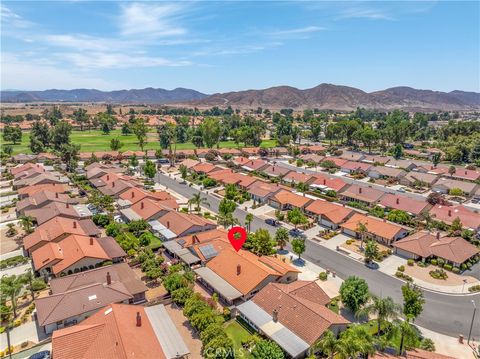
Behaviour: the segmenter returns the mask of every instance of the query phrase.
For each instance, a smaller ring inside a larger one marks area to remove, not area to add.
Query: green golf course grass
[[[123,144],[120,152],[131,150],[140,150],[137,139],[134,134],[126,135],[122,135],[119,129],[111,131],[107,136],[103,132],[98,130],[87,130],[83,131],[75,130],[71,132],[71,142],[81,146],[80,152],[110,151],[110,140],[117,137]],[[23,132],[21,143],[14,145],[11,143],[2,143],[2,145],[11,145],[13,148],[13,154],[23,153],[30,154],[29,143],[30,143],[29,132]],[[153,131],[148,133],[147,139],[147,143],[143,150],[160,149],[157,133]],[[177,150],[192,149],[197,148],[190,142],[185,143],[176,143]],[[238,146],[232,141],[221,141],[219,144],[220,148],[235,148]],[[260,146],[268,148],[276,146],[276,140],[263,140]]]

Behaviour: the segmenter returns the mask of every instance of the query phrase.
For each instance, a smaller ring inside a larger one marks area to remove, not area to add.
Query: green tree
[[[156,173],[156,167],[153,161],[147,160],[143,168],[145,176],[146,176],[151,179],[154,178],[154,177]]]
[[[329,359],[333,359],[337,354],[339,357],[343,357],[346,351],[343,341],[339,340],[331,330],[327,330],[318,341],[314,344],[313,349],[315,351],[319,351],[323,354],[328,356]]]
[[[368,355],[373,355],[376,351],[374,340],[372,336],[368,330],[364,326],[358,325],[354,325],[341,334],[341,340],[345,349],[344,353],[350,358],[356,358],[360,355],[363,357],[368,357]]]
[[[4,275],[1,279],[0,283],[0,287],[2,294],[10,298],[11,307],[15,318],[17,315],[17,298],[24,285],[23,279],[21,276],[11,275],[10,276]]]
[[[176,125],[172,123],[168,122],[163,124],[157,128],[157,132],[159,136],[160,147],[163,149],[169,149],[169,155],[170,165],[174,167],[175,160],[172,149],[172,144],[174,143],[176,131]]]
[[[33,232],[33,228],[32,230],[34,218],[30,216],[23,215],[19,218],[20,220],[20,225],[27,234]]]
[[[80,145],[69,143],[63,143],[59,151],[60,153],[60,157],[63,163],[65,163],[67,167],[66,170],[69,172],[74,172],[77,166],[78,160],[79,159]]]
[[[123,143],[117,138],[112,138],[110,142],[110,147],[112,151],[116,151],[120,150],[121,147],[123,147]]]
[[[393,157],[397,160],[403,157],[403,148],[401,144],[398,144],[394,147],[393,152]]]
[[[31,268],[29,268],[23,276],[22,278],[23,282],[27,284],[30,291],[31,296],[33,302],[35,299],[35,295],[34,282],[35,278]]]
[[[73,120],[80,126],[80,130],[83,131],[85,124],[89,121],[89,117],[86,110],[82,108],[79,108],[73,112]]]
[[[130,157],[129,162],[130,166],[134,168],[136,168],[138,166],[139,162],[135,154],[134,154]]]
[[[351,276],[346,279],[342,284],[340,288],[340,293],[342,300],[343,304],[348,308],[354,313],[357,313],[360,308],[366,303],[367,303],[370,297],[368,286],[365,280],[361,278],[355,276]]]
[[[434,154],[433,152],[432,158],[432,162],[434,166],[434,167],[438,167],[437,166],[440,162],[441,157],[441,153],[437,152],[435,152]]]
[[[367,317],[370,315],[375,315],[377,318],[377,336],[380,336],[381,328],[381,324],[387,321],[397,319],[401,311],[401,307],[393,301],[394,300],[390,297],[383,298],[372,295],[367,305],[357,311],[356,316],[359,317]]]
[[[272,239],[268,230],[261,228],[254,233],[250,235],[251,239],[250,239],[252,250],[255,254],[260,255],[270,255],[275,252],[274,247],[275,243]]]
[[[287,212],[287,217],[288,221],[294,225],[296,230],[298,225],[304,224],[308,223],[308,221],[304,214],[297,208],[295,208]]]
[[[212,323],[205,328],[200,334],[200,336],[202,343],[207,343],[209,342],[216,337],[225,333],[222,325],[218,323],[214,322],[216,323]]]
[[[49,147],[51,140],[51,133],[49,127],[47,123],[43,121],[35,121],[32,126],[32,128],[30,134],[30,139],[32,144],[32,137],[34,140],[34,142],[40,142],[42,145],[42,149],[45,148]],[[38,153],[43,151],[44,150],[37,152],[34,153]]]
[[[363,245],[367,232],[368,234],[368,229],[365,224],[359,221],[356,228],[356,232],[359,233],[361,241],[361,244],[360,249],[363,250]]]
[[[253,221],[254,217],[252,213],[247,213],[246,217],[245,218],[245,224],[247,227],[247,231],[250,232],[251,230],[251,222]]]
[[[62,120],[57,123],[51,130],[51,140],[54,150],[61,151],[63,145],[70,143],[70,135],[72,130],[72,126],[67,122]]]
[[[220,335],[215,337],[211,341],[204,345],[203,349],[203,353],[204,357],[213,357],[217,359],[235,359],[234,350],[234,346],[232,340],[226,335]]]
[[[186,166],[182,164],[181,166],[180,164],[179,170],[181,175],[181,179],[182,177],[183,181],[185,181],[188,175],[188,170]]]
[[[224,216],[229,214],[233,214],[237,206],[237,204],[233,201],[232,201],[225,198],[223,199],[222,199],[219,205],[219,214]]]
[[[300,259],[302,254],[305,252],[306,246],[305,241],[304,239],[296,238],[294,239],[293,239],[291,243],[292,245],[292,251],[296,254],[298,255],[298,259]]]
[[[121,134],[125,136],[131,134],[132,132],[129,124],[127,123],[123,123],[122,127],[121,128]]]
[[[282,350],[276,343],[267,339],[263,339],[256,343],[254,348],[251,353],[251,357],[255,359],[281,359],[285,358],[284,352]]]
[[[143,151],[146,141],[148,131],[148,127],[145,122],[144,120],[139,118],[135,120],[135,122],[132,127],[132,131],[135,135],[137,137],[138,143],[142,151]]]
[[[188,287],[184,287],[176,290],[175,290],[171,293],[172,299],[177,305],[179,305],[183,306],[185,303],[194,293],[192,289]],[[203,342],[203,338],[202,336],[202,340]]]
[[[451,188],[449,191],[449,195],[454,196],[463,196],[464,193],[463,192],[460,188]]]
[[[403,355],[404,349],[409,349],[415,346],[417,339],[418,341],[418,336],[417,332],[414,327],[410,324],[408,320],[395,320],[391,329],[392,333],[397,333],[400,337],[399,347],[398,351],[399,355]]]
[[[423,310],[423,306],[425,302],[422,291],[416,286],[409,283],[402,286],[403,302],[403,314],[410,320],[414,320],[421,314]]]
[[[401,224],[409,224],[411,220],[410,216],[407,212],[402,210],[394,209],[388,213],[387,219],[390,221]]]
[[[238,193],[238,191],[235,185],[233,184],[227,184],[225,187],[225,198],[229,200],[234,200],[236,197]]]
[[[171,293],[181,288],[187,288],[189,284],[187,280],[183,277],[183,275],[177,272],[178,273],[174,273],[170,274],[164,279],[163,284],[166,290],[170,293]]]
[[[452,166],[449,167],[448,172],[452,177],[456,172],[456,167],[452,165]]]
[[[220,124],[218,119],[209,117],[204,120],[200,126],[202,135],[203,141],[208,148],[212,148],[216,144],[218,143],[220,136]]]
[[[202,205],[205,205],[209,207],[210,205],[208,202],[207,198],[203,197],[202,198],[201,192],[199,192],[195,194],[188,200],[189,209],[190,211],[191,206],[195,206],[195,209],[197,213],[199,213]]]
[[[371,240],[366,243],[364,254],[365,256],[365,260],[368,262],[370,262],[378,258],[379,253],[379,249],[378,245],[375,241]]]
[[[20,142],[21,142],[22,138],[22,133],[21,129],[18,125],[14,126],[10,126],[6,125],[3,131],[3,138],[5,142],[11,142],[15,145]]]
[[[278,245],[282,251],[289,241],[290,237],[287,229],[283,227],[281,227],[276,231],[275,236],[275,241],[277,245],[277,247]]]

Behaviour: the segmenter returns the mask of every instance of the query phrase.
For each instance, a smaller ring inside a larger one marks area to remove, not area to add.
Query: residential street
[[[424,291],[426,302],[422,315],[417,319],[416,324],[431,330],[456,337],[462,334],[467,338],[473,311],[472,299],[480,306],[480,294],[463,296],[456,296]],[[306,241],[307,249],[302,257],[324,268],[329,268],[333,270],[342,278],[354,275],[364,278],[368,283],[372,292],[377,295],[392,297],[396,302],[401,303],[402,299],[401,287],[404,282],[378,271],[369,269],[361,263],[351,259],[335,251],[311,241]],[[197,190],[185,184],[181,184],[167,175],[157,173],[155,180],[187,198],[191,197]],[[251,225],[252,230],[265,227],[270,233],[274,234],[276,229],[266,224],[260,219],[255,217]],[[217,212],[220,200],[212,195],[202,192],[203,197],[208,199],[211,210]],[[477,315],[472,334],[477,340],[480,336],[480,320]],[[238,208],[234,214],[243,224],[247,212]]]

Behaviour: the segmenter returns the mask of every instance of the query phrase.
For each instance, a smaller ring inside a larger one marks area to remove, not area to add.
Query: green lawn
[[[246,350],[242,348],[242,341],[248,340],[252,335],[245,327],[236,320],[232,320],[227,322],[225,327],[225,331],[227,335],[231,338],[234,344],[235,354],[239,353],[243,353],[243,356],[240,354],[241,357],[246,358],[250,358],[250,353]]]
[[[123,144],[121,151],[134,150],[140,150],[136,137],[132,134],[126,136],[121,134],[121,131],[117,129],[112,131],[107,135],[103,134],[103,132],[99,130],[88,130],[82,131],[76,130],[72,131],[71,138],[73,143],[81,145],[81,152],[110,151],[110,140],[118,137]],[[14,145],[10,143],[9,145],[12,145],[14,154],[23,153],[31,153],[29,146],[29,132],[23,132],[22,140],[20,144]],[[145,147],[146,150],[156,149],[160,148],[157,134],[154,130],[148,133],[147,143]],[[190,142],[186,143],[180,143],[176,145],[177,150],[190,149],[197,148]],[[238,146],[232,141],[223,141],[219,144],[221,148],[235,148]],[[277,144],[275,140],[263,140],[261,146],[262,147],[273,147]],[[3,144],[7,145],[8,143]]]

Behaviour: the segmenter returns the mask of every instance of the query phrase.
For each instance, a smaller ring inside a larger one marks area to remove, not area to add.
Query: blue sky
[[[159,87],[164,88],[186,87],[209,93],[262,88],[281,85],[309,88],[325,82],[357,87],[369,92],[399,85],[446,91],[455,90],[480,91],[480,2],[367,1],[307,2],[251,2],[245,1],[149,2],[79,1],[2,1],[1,10],[1,89],[39,90],[51,88],[95,88],[106,90],[129,88]]]

